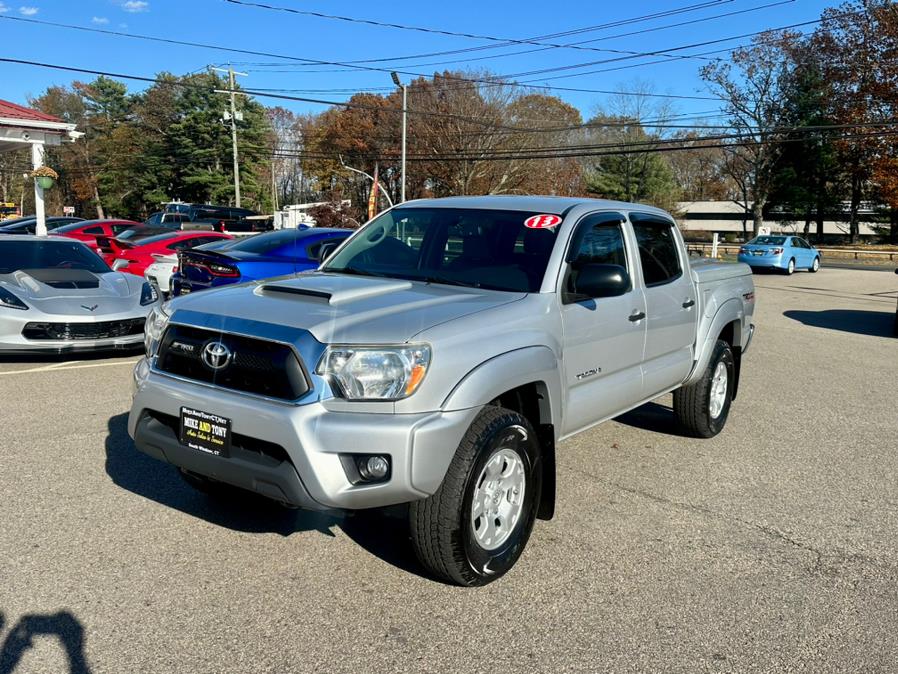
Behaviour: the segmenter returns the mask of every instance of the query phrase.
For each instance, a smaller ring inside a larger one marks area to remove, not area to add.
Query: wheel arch
[[[538,346],[524,348],[505,353],[485,361],[465,375],[443,403],[443,410],[465,409],[493,404],[517,411],[527,419],[536,431],[541,448],[542,464],[542,492],[538,515],[539,519],[551,519],[554,514],[556,491],[555,447],[560,420],[562,394],[558,358],[549,347]]]
[[[708,323],[707,331],[700,329],[699,335],[704,334],[706,338],[697,340],[700,345],[693,368],[683,385],[691,384],[701,378],[702,374],[707,367],[714,350],[714,346],[718,339],[722,339],[731,345],[734,355],[736,374],[736,381],[734,387],[734,400],[738,387],[743,339],[743,310],[740,301],[734,298],[721,304],[714,316]]]

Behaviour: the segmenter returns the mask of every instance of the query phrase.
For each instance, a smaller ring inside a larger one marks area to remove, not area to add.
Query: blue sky
[[[134,33],[333,62],[369,60],[369,66],[426,74],[446,68],[478,68],[501,74],[518,74],[615,58],[622,55],[599,50],[654,51],[813,20],[836,0],[794,0],[773,5],[778,0],[721,0],[712,6],[667,17],[542,41],[557,44],[591,40],[578,49],[515,45],[495,48],[495,42],[359,24],[237,5],[223,0],[0,0],[0,57],[42,61],[84,68],[147,76],[165,70],[181,74],[234,60],[236,68],[250,73],[240,82],[249,89],[289,90],[291,95],[343,101],[351,90],[392,86],[388,73],[327,66],[308,66],[285,60],[149,42],[27,23],[13,19],[29,19]],[[581,0],[521,0],[514,2],[455,0],[451,3],[396,0],[389,2],[305,2],[298,0],[263,0],[265,4],[500,38],[525,39],[620,21],[698,4],[701,0],[632,0],[628,2],[585,2]],[[660,58],[640,58],[519,77],[536,84],[582,89],[614,90],[647,87],[657,93],[693,96],[708,95],[698,75],[701,59],[670,59],[663,63],[640,65]],[[22,103],[52,84],[67,84],[83,76],[0,62],[0,98]],[[597,106],[608,105],[607,97],[597,93],[556,90],[552,92],[580,109],[587,117]],[[674,112],[686,115],[712,111],[716,106],[713,101],[674,100]],[[383,59],[486,46],[492,48],[467,53],[371,63],[370,59]],[[321,111],[325,106],[261,98],[268,105],[280,104],[297,111]],[[676,52],[685,55],[725,49],[746,41],[738,40]],[[671,24],[697,20],[702,22],[666,29]],[[663,28],[638,35],[618,35],[652,28]],[[712,17],[750,9],[732,17]],[[134,91],[142,86],[133,82],[128,85]]]

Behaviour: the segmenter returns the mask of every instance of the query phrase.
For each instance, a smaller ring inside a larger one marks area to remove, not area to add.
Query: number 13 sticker
[[[545,214],[530,216],[524,223],[525,227],[532,229],[542,229],[555,227],[562,222],[562,218],[559,215]]]

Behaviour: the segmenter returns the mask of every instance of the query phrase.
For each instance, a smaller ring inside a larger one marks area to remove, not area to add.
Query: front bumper
[[[96,339],[26,339],[22,333],[27,323],[84,323],[114,321],[145,320],[147,314],[153,305],[147,305],[138,313],[133,312],[95,317],[95,321],[85,321],[83,316],[54,315],[38,313],[31,311],[16,311],[16,315],[11,315],[14,310],[0,310],[0,355],[54,354],[137,349],[143,345],[143,333]]]
[[[412,414],[392,414],[351,411],[348,404],[325,400],[301,405],[278,403],[172,378],[151,370],[145,358],[135,367],[135,392],[129,422],[129,432],[140,451],[185,469],[295,506],[313,509],[361,509],[391,505],[425,498],[438,489],[458,446],[480,408],[448,412],[436,410]],[[189,407],[231,419],[233,440],[231,457],[225,458],[206,454],[184,447],[179,441],[177,424],[181,407]],[[352,484],[343,467],[340,455],[358,453],[389,455],[392,475],[386,483]]]

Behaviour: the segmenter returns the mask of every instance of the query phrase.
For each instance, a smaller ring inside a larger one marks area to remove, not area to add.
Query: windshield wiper
[[[465,282],[443,276],[431,274],[423,277],[410,277],[410,279],[427,283],[434,283],[455,286],[480,288],[481,284],[478,282]]]
[[[328,273],[334,273],[352,275],[366,276],[388,278],[392,277],[389,274],[355,268],[357,267],[347,266],[349,267],[337,268],[326,268],[321,271]]]

